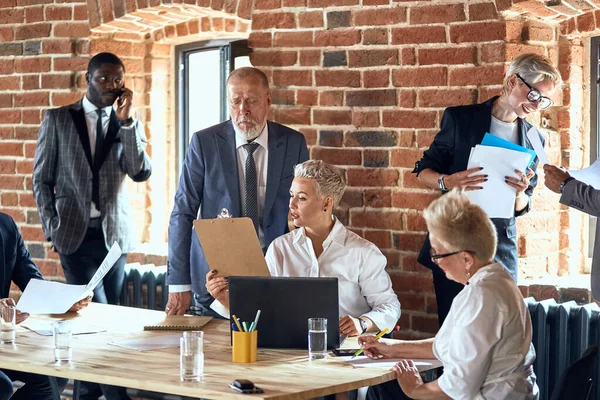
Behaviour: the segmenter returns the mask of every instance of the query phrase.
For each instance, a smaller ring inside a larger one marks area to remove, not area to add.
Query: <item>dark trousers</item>
[[[377,385],[369,387],[368,392],[367,390],[366,400],[409,400],[410,398],[404,394],[401,388],[396,379]]]
[[[68,255],[59,253],[60,258],[66,280],[70,284],[84,285],[89,282],[108,253],[105,243],[102,228],[98,225],[98,221],[88,228],[81,246],[73,253]],[[118,305],[125,277],[124,268],[127,256],[123,254],[94,290],[93,302]],[[100,385],[94,383],[82,382],[80,400],[87,400],[96,399],[104,394],[107,400],[114,400],[129,399],[124,388],[114,386]]]
[[[0,400],[8,400],[9,398],[13,400],[52,400],[54,399],[50,382],[48,376],[3,369],[0,372]],[[56,378],[61,394],[67,384],[68,379],[60,378]],[[13,381],[19,381],[25,384],[13,394]]]
[[[439,325],[441,327],[450,310],[453,300],[464,287],[464,285],[448,279],[443,271],[440,268],[432,269],[435,294],[436,294],[437,309]]]

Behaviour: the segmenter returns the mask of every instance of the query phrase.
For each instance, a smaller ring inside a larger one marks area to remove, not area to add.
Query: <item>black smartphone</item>
[[[360,349],[356,348],[358,349],[333,349],[332,351],[334,355],[339,356],[352,356]]]
[[[241,393],[246,394],[250,394],[263,393],[263,390],[255,386],[251,381],[244,379],[235,379],[233,384],[229,384],[229,387]]]

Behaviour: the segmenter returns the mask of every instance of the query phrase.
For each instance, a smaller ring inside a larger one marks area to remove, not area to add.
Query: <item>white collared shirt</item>
[[[84,111],[88,134],[92,159],[93,160],[95,156],[95,146],[97,133],[96,131],[98,116],[97,111],[98,107],[93,104],[84,96],[82,103],[82,107]],[[113,110],[112,105],[102,108],[102,124],[103,130],[102,135],[106,136],[110,120],[110,116]],[[96,218],[102,215],[92,200],[90,208],[90,218]]]
[[[266,123],[260,135],[252,141],[260,146],[254,151],[253,156],[256,168],[257,176],[258,214],[260,219],[258,234],[260,244],[264,249],[264,231],[262,222],[264,214],[264,208],[266,191],[268,160],[268,124]],[[241,207],[243,213],[245,204],[245,179],[246,173],[245,168],[245,164],[248,157],[247,153],[243,146],[249,142],[246,139],[236,133],[235,137],[236,141],[236,146],[238,173],[239,181]]]
[[[498,263],[493,263],[478,270],[471,278],[468,285],[455,297],[448,315],[434,340],[433,350],[436,357],[443,363],[444,371],[438,382],[441,389],[452,399],[484,399],[495,400],[506,399],[509,392],[511,400],[530,400],[537,399],[538,388],[535,383],[535,376],[529,378],[525,372],[535,361],[535,351],[532,344],[532,327],[529,313],[519,290],[510,274]],[[494,383],[485,384],[493,379]]]
[[[346,229],[340,221],[336,219],[332,230],[324,242],[322,254],[317,258],[310,239],[305,233],[304,228],[299,228],[274,240],[269,247],[265,257],[271,276],[302,277],[338,277],[339,289],[339,317],[349,315],[356,318],[363,316],[372,320],[379,330],[386,328],[393,330],[400,316],[400,304],[392,286],[390,278],[385,269],[387,262],[386,258],[375,245]]]

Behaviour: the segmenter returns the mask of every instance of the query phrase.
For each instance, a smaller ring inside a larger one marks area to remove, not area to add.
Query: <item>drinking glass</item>
[[[203,373],[204,362],[203,345],[203,331],[185,331],[180,341],[180,376],[182,381],[199,381]]]
[[[56,362],[70,362],[72,358],[72,350],[71,346],[72,336],[72,327],[70,321],[58,321],[53,323],[52,327],[54,342],[54,353]]]
[[[308,318],[308,343],[309,359],[320,359],[325,357],[327,353],[327,318]]]
[[[16,323],[16,307],[7,305],[0,308],[0,344],[11,344],[15,341]]]

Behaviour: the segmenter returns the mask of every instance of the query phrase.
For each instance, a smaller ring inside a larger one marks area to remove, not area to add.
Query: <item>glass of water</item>
[[[72,358],[72,350],[71,346],[72,336],[72,329],[70,321],[58,321],[53,323],[52,327],[54,342],[54,353],[56,362],[70,362]]]
[[[191,332],[184,332],[183,336],[180,340],[180,376],[182,381],[199,381],[203,373],[204,364],[203,343],[203,331],[193,331]]]
[[[327,353],[327,318],[308,318],[308,343],[309,359],[320,359],[325,357]]]
[[[0,308],[0,344],[11,344],[15,341],[16,323],[16,307],[14,306],[7,305]]]

